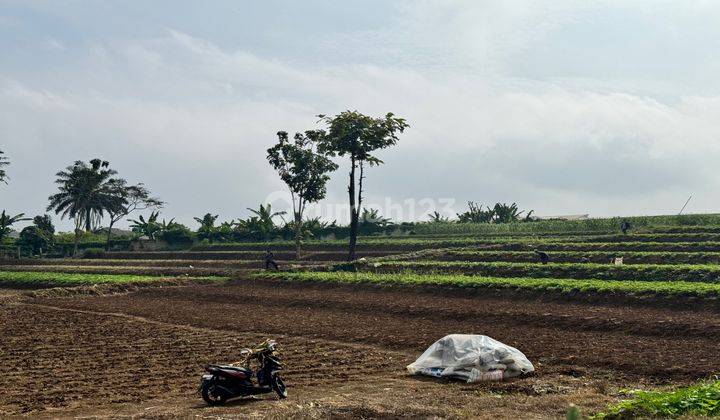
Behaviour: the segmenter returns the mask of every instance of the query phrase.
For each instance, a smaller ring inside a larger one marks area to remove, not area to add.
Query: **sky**
[[[484,204],[512,202],[539,215],[586,214],[593,216],[675,214],[692,194],[686,213],[717,212],[720,207],[720,172],[714,169],[720,158],[720,24],[720,3],[713,1],[606,1],[356,0],[256,1],[0,0],[0,147],[11,160],[9,185],[0,185],[0,207],[12,213],[42,214],[56,188],[53,175],[76,160],[103,159],[131,183],[142,182],[167,203],[161,214],[195,227],[192,218],[210,212],[225,220],[248,216],[248,208],[270,201],[282,209],[285,187],[264,158],[280,129],[290,132],[319,128],[316,115],[355,110],[377,117],[391,111],[411,124],[396,147],[378,153],[386,164],[366,171],[367,204],[396,219],[423,220],[430,210],[463,211],[469,199]],[[313,211],[327,219],[346,218],[347,164],[332,175],[327,198]]]

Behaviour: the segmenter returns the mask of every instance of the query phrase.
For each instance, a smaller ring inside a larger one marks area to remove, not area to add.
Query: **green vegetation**
[[[312,232],[306,232],[303,226],[303,216],[307,205],[318,201],[324,198],[327,192],[326,184],[330,179],[329,173],[338,169],[338,165],[333,162],[326,156],[316,151],[320,139],[327,134],[324,130],[309,130],[304,133],[296,133],[293,142],[289,141],[287,132],[281,130],[277,133],[278,143],[267,150],[267,160],[290,190],[293,209],[292,229],[294,234],[296,247],[296,258],[300,258],[302,240]]]
[[[543,220],[526,223],[522,222],[498,224],[482,223],[419,223],[413,229],[419,234],[451,234],[456,233],[475,234],[521,232],[525,233],[546,232],[569,232],[618,231],[622,220],[627,220],[633,225],[633,231],[647,231],[655,228],[686,227],[720,226],[720,214],[699,214],[694,215],[641,216],[633,217],[596,218],[580,220]]]
[[[403,271],[453,273],[484,276],[583,279],[654,281],[660,282],[669,281],[704,282],[720,282],[720,265],[650,265],[646,264],[626,265],[583,263],[553,263],[545,265],[537,263],[488,262],[452,261],[383,261],[381,262],[360,262],[353,264],[338,265],[338,268],[353,268],[378,272],[399,272]]]
[[[624,257],[624,264],[720,264],[720,252],[628,252],[606,251],[558,251],[550,253],[551,262],[574,263],[587,262],[603,264],[610,263],[614,257]],[[538,262],[538,255],[532,251],[488,251],[458,248],[451,249],[431,249],[398,256],[391,256],[373,259],[375,261],[422,261],[426,260],[441,261],[494,262]]]
[[[564,238],[560,237],[559,241],[584,242],[656,242],[660,243],[665,242],[711,242],[720,239],[720,235],[716,233],[698,232],[687,232],[685,233],[656,233],[626,234],[581,236],[575,236]]]
[[[30,272],[0,271],[0,287],[60,287],[84,285],[99,284],[119,284],[139,282],[148,282],[172,279],[167,277],[140,275],[98,274],[78,274],[47,272]],[[181,277],[178,279],[200,281],[216,281],[225,280],[225,278],[219,277]]]
[[[7,184],[7,175],[5,169],[4,171],[4,167],[9,166],[10,162],[7,157],[3,156],[4,152],[0,149],[0,183],[4,183]]]
[[[628,251],[639,252],[720,252],[720,242],[602,242],[557,242],[546,240],[521,240],[515,239],[510,241],[504,240],[484,241],[483,249],[502,251],[500,250],[515,251],[530,250],[536,248],[545,251],[605,251],[624,252]]]
[[[4,209],[0,215],[0,243],[7,237],[10,232],[12,225],[19,222],[23,221],[32,220],[24,217],[24,213],[21,213],[14,216],[7,215]]]
[[[606,411],[592,417],[596,419],[635,418],[675,418],[683,416],[703,416],[712,417],[720,415],[720,381],[716,380],[670,391],[632,391],[631,394],[633,398],[619,403],[611,407]]]
[[[720,293],[720,284],[674,281],[662,282],[589,280],[556,279],[546,278],[505,278],[440,274],[396,273],[386,274],[363,272],[281,272],[277,273],[257,273],[255,277],[275,278],[284,280],[352,283],[368,283],[410,285],[430,285],[475,288],[516,289],[562,292],[603,293],[612,293],[640,295],[666,295],[675,296],[682,295],[704,297],[717,297]]]
[[[106,231],[106,245],[105,249],[109,250],[111,242],[112,231],[114,224],[118,222],[132,213],[138,211],[161,208],[165,203],[158,198],[152,197],[150,192],[143,183],[135,185],[129,185],[125,179],[116,178],[111,185],[112,193],[116,201],[116,205],[108,206],[107,210],[109,217],[109,225]]]
[[[364,115],[356,111],[345,111],[333,117],[322,115],[318,116],[327,126],[327,130],[318,139],[318,152],[331,157],[348,157],[350,161],[350,169],[348,190],[350,209],[350,232],[348,261],[355,260],[360,213],[362,208],[365,177],[364,171],[366,166],[375,166],[385,163],[374,155],[376,151],[394,146],[399,140],[398,135],[404,132],[409,126],[403,118],[396,117],[393,113],[388,113],[383,117],[375,118]]]
[[[525,216],[521,221],[520,217],[526,211],[520,211],[516,203],[508,205],[504,203],[496,203],[494,207],[487,206],[487,210],[483,210],[481,205],[469,200],[468,205],[468,211],[458,214],[458,223],[503,223],[501,224],[515,223],[522,221],[526,222],[531,221],[532,209]],[[442,222],[449,222],[450,220],[440,218],[436,211],[431,217],[431,221]]]
[[[78,251],[79,234],[82,230],[89,232],[98,226],[105,214],[112,211],[118,211],[122,205],[122,198],[115,193],[120,182],[118,178],[113,177],[118,173],[109,167],[109,162],[98,159],[92,159],[89,163],[78,161],[56,174],[59,192],[50,196],[47,211],[53,210],[63,218],[67,217],[75,221],[75,240],[74,255]]]

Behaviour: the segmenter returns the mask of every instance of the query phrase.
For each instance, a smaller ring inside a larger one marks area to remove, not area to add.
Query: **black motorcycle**
[[[275,391],[280,398],[287,398],[287,391],[284,383],[278,372],[283,368],[281,363],[275,354],[277,347],[275,340],[267,340],[254,349],[245,348],[241,350],[242,361],[231,365],[207,365],[205,368],[208,373],[203,375],[199,390],[206,403],[210,405],[222,405],[229,399],[239,397],[269,393]],[[258,359],[259,367],[256,372],[257,386],[252,382],[253,373],[249,362],[254,359]]]

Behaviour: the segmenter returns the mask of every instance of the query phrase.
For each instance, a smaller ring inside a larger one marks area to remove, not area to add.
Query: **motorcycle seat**
[[[211,365],[212,369],[213,368],[229,371],[238,372],[242,372],[246,373],[251,372],[251,370],[246,368],[233,366],[225,365]]]

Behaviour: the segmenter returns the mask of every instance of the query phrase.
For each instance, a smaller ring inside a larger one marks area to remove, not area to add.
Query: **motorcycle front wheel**
[[[225,393],[221,391],[213,384],[209,383],[202,386],[202,398],[208,405],[212,406],[216,406],[223,405],[227,401],[227,397]]]
[[[275,374],[272,379],[272,387],[273,389],[281,399],[287,398],[288,394],[284,382],[280,376],[279,374]]]

